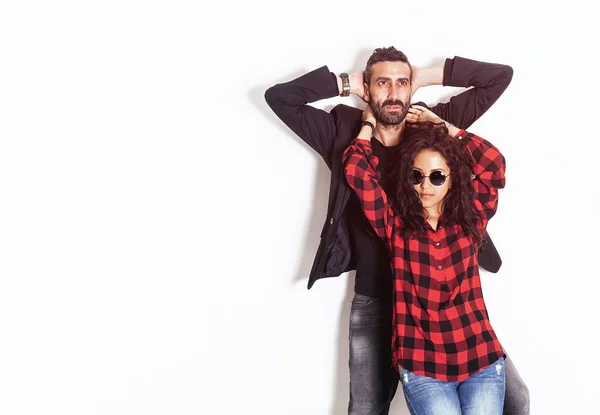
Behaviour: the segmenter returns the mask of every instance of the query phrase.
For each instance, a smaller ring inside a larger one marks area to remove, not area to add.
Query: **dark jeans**
[[[390,404],[395,395],[399,381],[398,373],[393,369],[393,364],[391,360],[392,312],[392,305],[391,300],[380,301],[380,299],[355,294],[352,303],[350,318],[349,339],[350,397],[348,415],[388,415]],[[510,359],[507,355],[505,362],[506,389],[503,415],[529,415],[529,392]]]

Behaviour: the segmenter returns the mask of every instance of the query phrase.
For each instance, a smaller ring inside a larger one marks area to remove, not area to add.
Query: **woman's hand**
[[[371,124],[366,124],[362,126],[357,138],[366,140],[370,140],[374,135],[375,133],[376,119],[370,105],[368,103],[364,110],[362,115],[362,119],[363,123],[367,122]]]
[[[430,110],[422,106],[416,105],[411,105],[407,114],[406,119],[407,123],[427,122],[431,122],[437,124],[441,123],[448,129],[448,133],[455,138],[461,130],[448,122],[442,119]]]
[[[443,123],[447,125],[444,120],[428,109],[422,106],[416,105],[411,105],[408,112],[406,116],[406,120],[408,123],[427,122],[439,123]]]
[[[362,115],[362,121],[367,121],[373,124],[374,128],[376,125],[376,119],[372,109],[370,105],[367,103]]]

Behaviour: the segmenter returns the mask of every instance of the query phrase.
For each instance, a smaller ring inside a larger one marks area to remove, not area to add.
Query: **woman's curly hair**
[[[415,158],[422,150],[431,150],[440,153],[445,160],[450,170],[451,185],[443,201],[443,210],[442,214],[450,223],[459,224],[466,235],[470,235],[477,246],[481,245],[482,236],[477,227],[477,222],[480,217],[474,205],[474,190],[472,185],[473,161],[471,156],[463,144],[456,138],[449,135],[446,127],[442,124],[436,124],[428,122],[407,125],[402,140],[392,156],[393,167],[389,182],[389,192],[392,209],[401,217],[404,224],[404,238],[414,233],[426,233],[426,219],[420,199],[411,181]]]

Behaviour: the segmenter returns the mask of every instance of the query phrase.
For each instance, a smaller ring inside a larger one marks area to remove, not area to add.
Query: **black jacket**
[[[345,180],[342,162],[342,155],[350,143],[359,133],[361,126],[362,109],[338,104],[329,113],[306,104],[340,95],[335,76],[324,66],[289,82],[275,85],[265,92],[266,102],[283,122],[322,157],[332,173],[331,178],[327,217],[321,233],[321,239],[308,281],[308,289],[320,278],[337,276],[355,268],[351,250],[345,209],[352,191]],[[430,109],[441,118],[465,130],[490,108],[508,86],[512,78],[512,68],[505,65],[481,62],[457,57],[445,60],[443,86],[474,87],[452,98],[449,102],[438,104]],[[487,233],[478,258],[480,266],[491,272],[498,272],[502,260]]]

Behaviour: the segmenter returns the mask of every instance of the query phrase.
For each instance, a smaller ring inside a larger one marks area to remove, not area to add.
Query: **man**
[[[368,61],[364,72],[335,75],[325,66],[289,82],[276,85],[266,91],[264,99],[281,120],[320,155],[332,172],[327,217],[321,236],[321,240],[308,282],[308,289],[320,278],[339,276],[343,272],[356,269],[355,292],[350,317],[350,390],[349,415],[387,414],[398,385],[398,376],[391,361],[392,311],[392,276],[387,248],[375,234],[363,214],[356,197],[346,182],[342,164],[342,154],[361,129],[362,110],[344,105],[338,105],[328,112],[314,108],[309,103],[339,95],[346,96],[354,93],[370,104],[378,120],[372,141],[374,154],[380,159],[381,178],[387,178],[390,167],[390,153],[401,140],[406,121],[418,121],[419,110],[408,115],[412,95],[420,87],[438,84],[472,88],[431,109],[437,116],[465,130],[492,106],[512,80],[512,69],[508,66],[474,61],[458,57],[446,60],[443,67],[413,69],[403,53],[392,47],[376,49]],[[529,414],[529,399],[527,389],[508,358],[506,365],[506,389],[505,414]],[[478,257],[480,266],[491,272],[497,272],[501,264],[500,257],[487,233]]]

